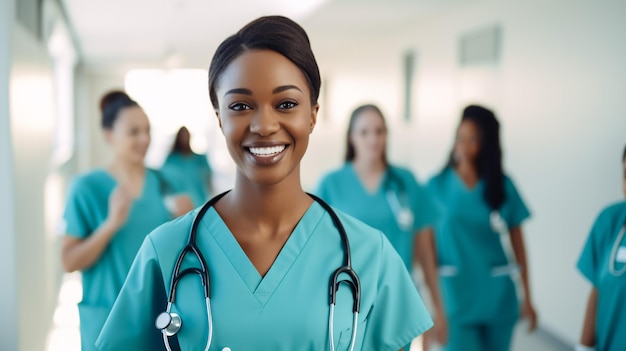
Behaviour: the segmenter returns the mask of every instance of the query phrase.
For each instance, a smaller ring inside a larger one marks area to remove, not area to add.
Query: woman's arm
[[[414,244],[414,255],[422,268],[427,286],[429,290],[431,298],[435,311],[433,332],[434,331],[436,340],[444,346],[447,342],[447,323],[441,298],[439,286],[439,280],[437,270],[437,265],[436,246],[433,229],[429,227],[422,230],[417,234]]]
[[[111,194],[109,198],[109,210],[107,219],[93,232],[87,238],[77,238],[70,235],[65,235],[61,252],[61,256],[63,267],[66,272],[72,272],[78,270],[82,270],[93,265],[100,257],[117,231],[126,221],[130,207],[132,203],[132,198],[126,190],[122,187],[117,187]]]
[[[529,320],[529,331],[534,331],[537,326],[537,315],[532,303],[529,282],[527,259],[525,246],[523,238],[523,234],[521,225],[510,230],[510,234],[511,244],[518,264],[520,269],[520,275],[524,293],[524,300],[522,308],[522,315]]]
[[[581,338],[580,341],[581,345],[588,347],[593,347],[596,343],[596,314],[597,310],[598,290],[593,286],[589,295],[587,305]]]
[[[85,239],[76,238],[69,235],[65,235],[61,253],[63,267],[66,272],[72,272],[78,270],[82,270],[91,266],[98,260],[118,229],[104,221],[100,227]]]

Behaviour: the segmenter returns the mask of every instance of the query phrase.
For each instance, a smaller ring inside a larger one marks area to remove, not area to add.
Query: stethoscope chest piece
[[[172,336],[176,334],[180,329],[182,325],[182,319],[178,314],[174,313],[167,312],[163,312],[156,318],[155,325],[157,329],[164,331],[167,336]]]
[[[402,208],[397,215],[397,220],[399,225],[402,230],[409,231],[413,227],[414,223],[414,217],[412,211],[407,208]]]

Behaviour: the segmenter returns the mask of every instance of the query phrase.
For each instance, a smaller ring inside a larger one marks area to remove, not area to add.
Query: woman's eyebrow
[[[276,88],[271,92],[274,94],[276,94],[287,90],[294,89],[300,91],[302,94],[302,90],[296,86],[294,85],[283,85],[285,86],[280,86]]]
[[[253,95],[251,90],[244,88],[237,88],[229,90],[223,95],[226,96],[230,94],[236,94],[251,95],[249,96]]]

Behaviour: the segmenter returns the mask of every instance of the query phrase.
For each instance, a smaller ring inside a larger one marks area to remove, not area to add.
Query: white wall
[[[10,129],[9,90],[9,81],[12,59],[11,55],[0,55],[0,191],[3,195],[0,199],[0,223],[3,223],[3,228],[0,232],[0,268],[0,281],[4,282],[0,292],[0,313],[3,317],[0,321],[0,337],[4,351],[16,351],[18,346],[18,324],[14,322],[19,320],[17,279],[16,267],[17,263],[16,252],[16,220],[14,214],[14,198],[13,185],[14,181],[13,166],[13,150]],[[0,53],[10,53],[12,45],[12,29],[14,18],[14,0],[0,2]]]
[[[573,344],[578,338],[589,286],[575,269],[575,263],[594,218],[602,207],[621,198],[621,153],[626,143],[626,98],[626,44],[624,40],[626,3],[618,0],[598,2],[586,1],[532,1],[484,1],[470,4],[382,40],[351,41],[342,54],[321,49],[320,64],[325,72],[331,88],[327,109],[332,120],[319,126],[303,165],[306,183],[312,183],[332,165],[339,164],[344,147],[344,127],[350,108],[365,100],[379,103],[391,121],[390,159],[409,166],[424,180],[443,167],[462,108],[468,102],[484,103],[495,109],[502,123],[505,168],[516,182],[533,213],[533,217],[525,227],[534,297],[542,326]],[[500,65],[461,69],[457,64],[457,48],[459,37],[463,32],[496,23],[501,24],[504,38]],[[415,103],[416,112],[412,123],[401,122],[402,91],[401,66],[403,51],[413,48],[417,54]]]
[[[77,94],[76,99],[77,121],[77,145],[79,165],[79,171],[84,172],[90,170],[96,167],[103,167],[110,161],[111,157],[109,147],[105,142],[101,126],[101,115],[99,109],[100,98],[107,92],[114,89],[124,89],[124,80],[125,72],[121,72],[117,70],[103,71],[97,71],[88,67],[82,66],[77,71]]]
[[[9,116],[2,121],[8,128],[1,128],[11,134],[1,139],[11,142],[8,148],[10,159],[3,163],[2,169],[10,172],[2,184],[12,189],[2,197],[10,200],[8,231],[3,230],[8,248],[11,252],[8,256],[14,259],[13,265],[3,266],[3,271],[12,271],[16,276],[10,284],[1,290],[11,290],[16,296],[11,303],[18,313],[18,318],[5,318],[12,326],[14,333],[8,337],[7,343],[17,345],[20,350],[39,350],[44,349],[57,294],[59,263],[54,229],[48,226],[45,208],[47,198],[46,187],[49,171],[54,119],[53,88],[51,67],[46,48],[19,24],[11,21],[12,45],[4,52],[11,61],[8,94],[8,104],[1,104],[9,107]]]

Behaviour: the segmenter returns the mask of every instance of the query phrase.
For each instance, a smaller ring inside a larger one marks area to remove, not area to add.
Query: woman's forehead
[[[113,125],[132,125],[149,123],[147,116],[143,110],[138,106],[128,107],[120,110],[118,117]]]
[[[226,68],[219,79],[217,87],[218,98],[223,98],[223,94],[232,89],[247,89],[253,92],[271,90],[281,86],[292,85],[297,87],[303,92],[308,94],[309,89],[307,81],[300,68],[287,58],[279,53],[269,50],[247,50],[234,59]]]

